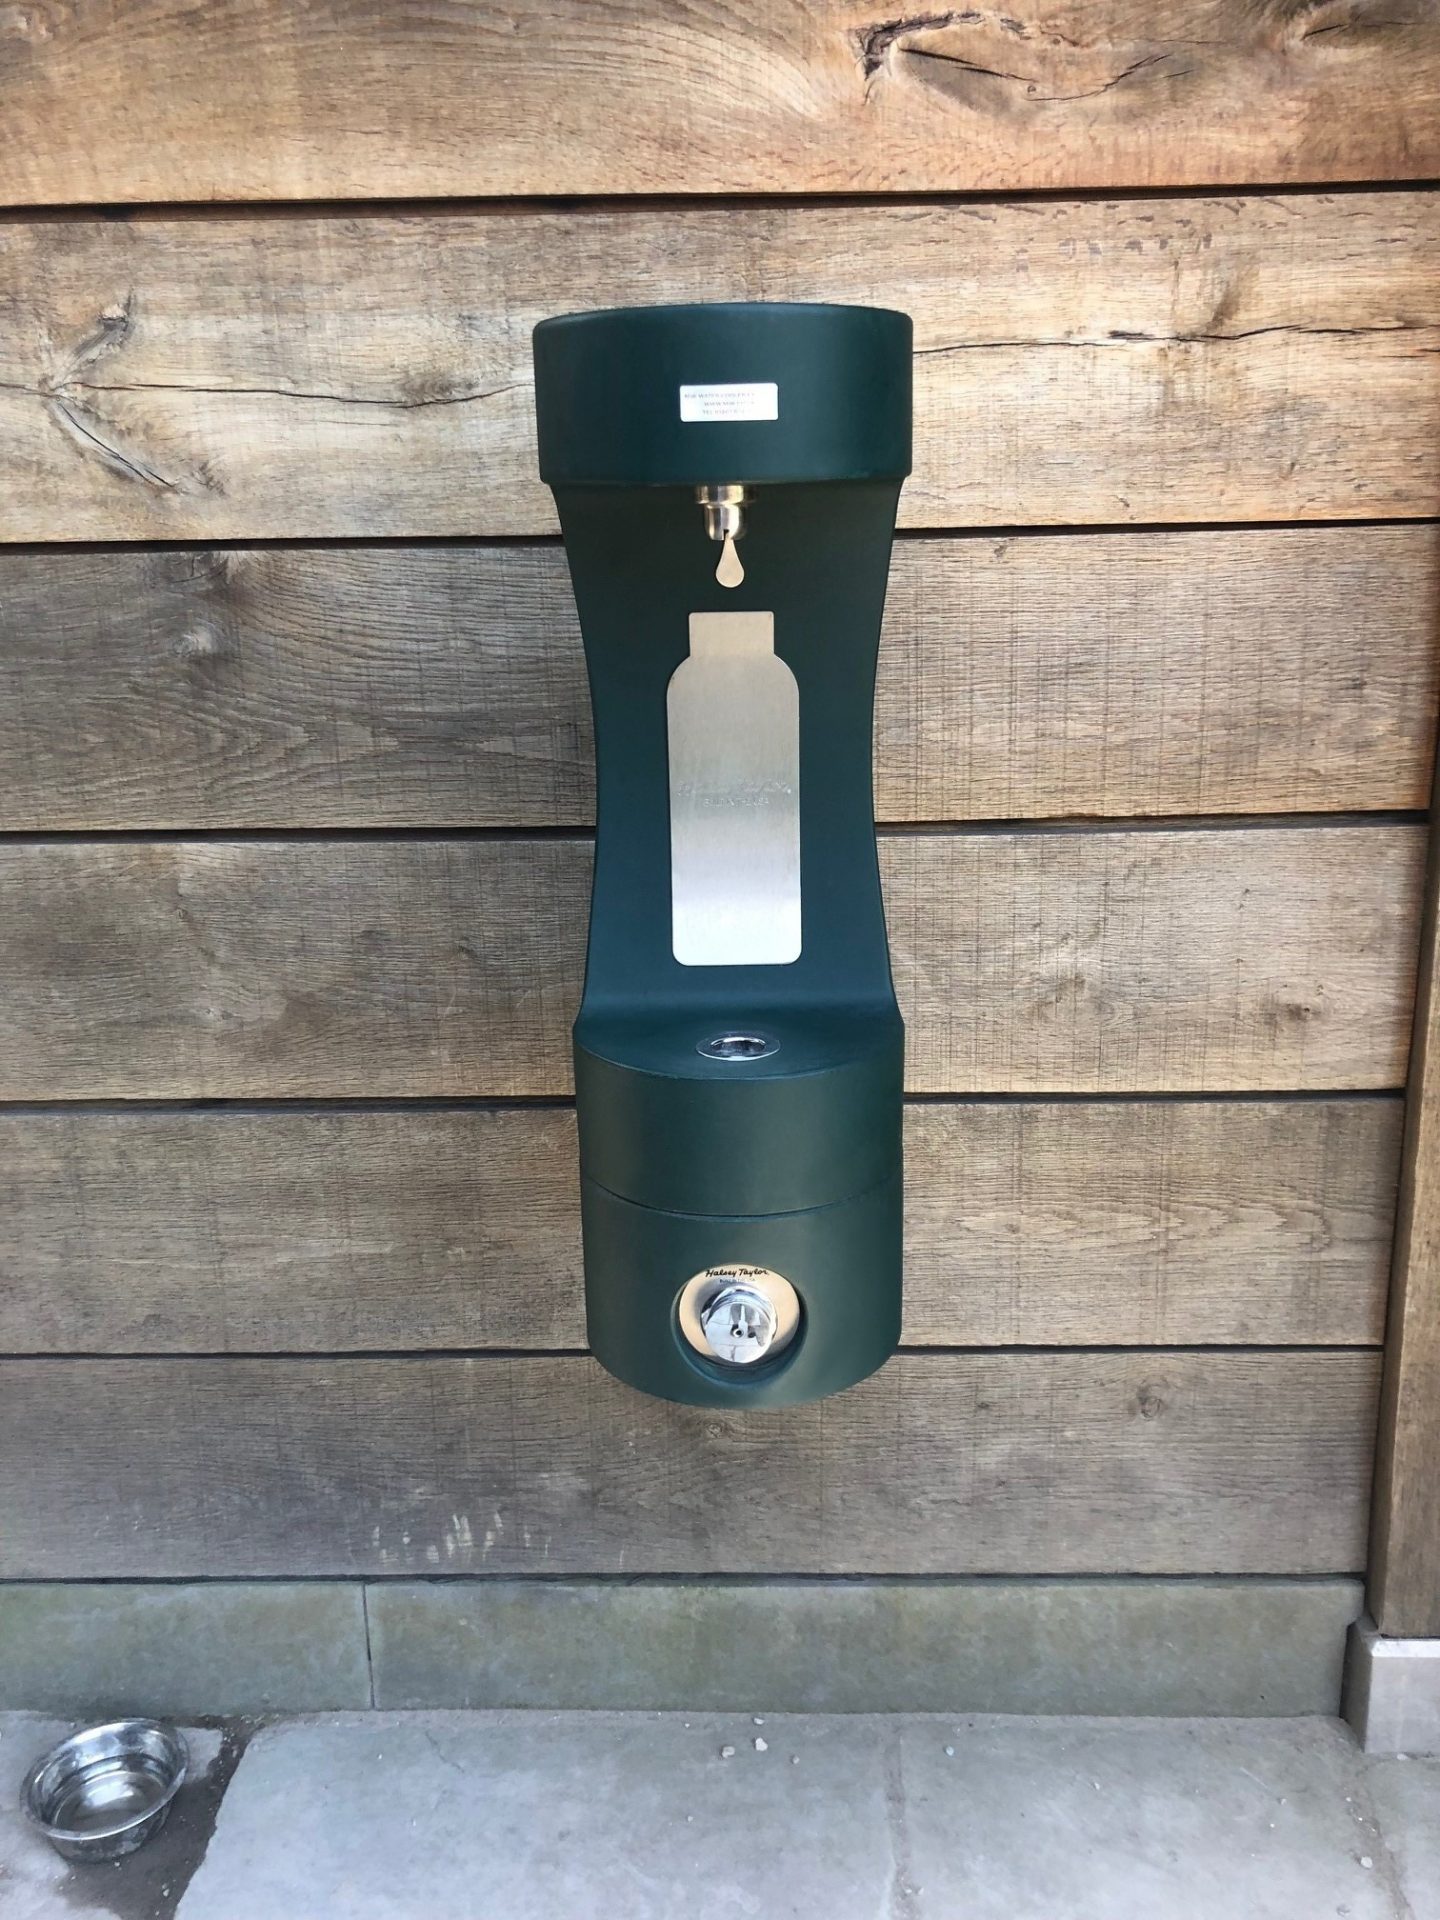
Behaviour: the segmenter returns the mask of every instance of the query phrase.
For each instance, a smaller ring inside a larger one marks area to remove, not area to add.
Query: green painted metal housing
[[[588,1323],[593,1352],[618,1378],[661,1397],[702,1405],[778,1405],[815,1398],[863,1379],[894,1351],[900,1323],[903,1029],[891,981],[874,837],[871,753],[876,658],[899,488],[910,464],[911,321],[899,312],[818,305],[727,304],[626,310],[554,318],[534,330],[540,471],[555,493],[585,643],[596,734],[598,823],[586,982],[574,1033]],[[773,613],[775,649],[799,684],[800,957],[784,965],[682,965],[673,954],[666,689],[688,654],[691,614],[755,610]],[[677,1324],[677,1297],[693,1274],[734,1263],[774,1269],[801,1297],[801,1330],[783,1354],[747,1367],[727,1367],[692,1350]],[[694,493],[699,484],[748,486],[742,586],[723,588]],[[779,395],[775,419],[681,420],[679,388],[765,382]],[[712,1060],[696,1050],[707,1037],[737,1028],[765,1035],[778,1051],[758,1060]]]

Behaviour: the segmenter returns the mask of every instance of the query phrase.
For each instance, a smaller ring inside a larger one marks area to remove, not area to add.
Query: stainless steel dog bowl
[[[132,1718],[87,1728],[62,1741],[32,1767],[22,1787],[22,1809],[65,1858],[75,1861],[110,1861],[136,1850],[161,1829],[187,1772],[188,1752],[180,1733],[156,1721]]]

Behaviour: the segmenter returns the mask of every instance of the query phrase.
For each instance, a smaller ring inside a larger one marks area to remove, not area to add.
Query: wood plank
[[[589,851],[580,841],[13,843],[0,850],[0,880],[14,907],[0,931],[0,975],[10,986],[0,1092],[11,1098],[553,1094],[569,1090],[568,1026],[578,997]],[[888,838],[882,850],[896,979],[910,1030],[910,1083],[915,1091],[1174,1091],[1399,1085],[1408,1033],[1423,835],[1416,827],[943,835]]]
[[[907,1023],[911,1086],[917,1091],[1215,1091],[1398,1085],[1403,1069],[1412,1000],[1422,832],[1405,826],[1241,832],[965,834],[887,839],[882,857],[895,977]]]
[[[1383,1276],[1392,1229],[1399,1137],[1398,1101],[1176,1102],[928,1104],[908,1108],[906,1133],[907,1239],[905,1341],[917,1345],[1361,1344],[1383,1338]]]
[[[517,1358],[7,1360],[0,1365],[0,1577],[593,1572],[1323,1573],[1352,1570],[1362,1561],[1380,1356],[1370,1353],[1145,1352],[902,1356],[856,1390],[782,1413],[681,1408],[624,1389],[587,1357]]]
[[[502,10],[475,0],[421,8],[332,0],[297,8],[276,0],[209,0],[200,12],[175,0],[126,0],[124,4],[9,9],[1,22],[0,119],[9,132],[0,169],[0,203],[410,196],[1019,189],[1416,178],[1440,172],[1434,99],[1440,79],[1440,20],[1428,0],[1258,7],[1243,0],[1167,0],[1141,8],[1115,0],[1033,7],[1020,17],[976,8],[897,15],[853,0],[769,0],[763,9],[729,0],[701,9],[619,0],[519,0]]]
[[[916,463],[901,506],[907,526],[1431,516],[1439,504],[1440,193],[1406,192],[1210,200],[530,211],[17,222],[0,233],[0,539],[35,540],[524,534],[554,530],[553,505],[535,470],[530,349],[532,323],[564,309],[695,299],[816,299],[904,305],[917,322]]]
[[[5,1223],[0,1352],[315,1352],[584,1346],[573,1114],[563,1110],[167,1111],[0,1113],[0,1217]],[[1381,1340],[1402,1112],[1399,1099],[923,1105],[907,1110],[906,1344],[914,1345],[1375,1345]]]
[[[1369,1587],[1370,1612],[1384,1636],[1440,1638],[1440,959],[1440,853],[1432,851],[1424,911],[1420,975],[1411,1058],[1384,1381],[1378,1438]]]
[[[427,827],[589,824],[593,814],[588,693],[562,551],[557,546],[0,552],[0,824],[12,830],[361,826]],[[895,549],[877,696],[877,809],[888,821],[1423,808],[1434,756],[1440,528],[1412,525],[1149,534],[903,539]]]
[[[569,1091],[569,1030],[581,978],[589,849],[583,841],[466,839],[11,842],[0,845],[0,1099],[505,1096]],[[908,1033],[909,1084],[917,1092],[1332,1090],[1400,1085],[1408,1046],[1424,844],[1422,828],[1380,824],[1314,828],[944,833],[885,837],[881,845],[894,968]]]

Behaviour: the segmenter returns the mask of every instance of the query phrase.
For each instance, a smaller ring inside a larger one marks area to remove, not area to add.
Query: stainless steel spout
[[[707,536],[719,544],[728,539],[738,540],[744,532],[744,509],[749,499],[749,491],[744,485],[701,485],[696,488],[696,498],[702,508]]]

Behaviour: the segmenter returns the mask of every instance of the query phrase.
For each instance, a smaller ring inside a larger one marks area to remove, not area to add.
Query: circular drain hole
[[[699,1044],[696,1050],[705,1057],[728,1061],[748,1061],[770,1056],[778,1051],[778,1043],[755,1034],[735,1032],[718,1035]]]

